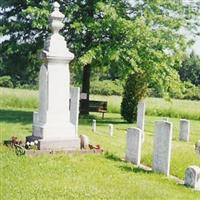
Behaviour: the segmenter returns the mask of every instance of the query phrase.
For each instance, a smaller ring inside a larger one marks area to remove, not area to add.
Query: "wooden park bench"
[[[107,102],[105,101],[100,101],[90,100],[89,103],[88,110],[85,110],[85,107],[84,109],[82,105],[80,108],[80,112],[84,111],[91,112],[98,112],[102,113],[102,120],[104,117],[104,113],[108,112],[107,111]]]

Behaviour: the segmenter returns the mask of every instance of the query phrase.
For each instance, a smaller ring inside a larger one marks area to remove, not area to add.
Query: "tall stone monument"
[[[76,133],[75,125],[70,122],[70,112],[69,108],[70,90],[70,82],[69,63],[75,56],[68,50],[66,42],[63,36],[59,32],[64,26],[63,22],[64,16],[59,10],[60,5],[56,1],[53,5],[53,11],[50,15],[49,20],[49,25],[52,32],[48,38],[45,42],[43,53],[43,57],[44,63],[41,67],[39,77],[39,113],[34,113],[33,128],[33,137],[41,138],[39,141],[39,150],[74,150],[80,148],[80,142],[78,137]]]

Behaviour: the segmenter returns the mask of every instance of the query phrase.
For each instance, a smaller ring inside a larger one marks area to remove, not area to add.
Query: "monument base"
[[[38,146],[39,150],[44,150],[61,151],[78,150],[80,149],[80,140],[79,138],[75,138],[73,139],[57,140],[45,140],[43,139],[39,140],[39,144]]]
[[[36,139],[38,142],[38,148],[39,150],[50,151],[73,151],[80,150],[80,139],[78,138],[72,138],[60,140],[61,139],[56,139],[46,140],[36,136],[31,135],[33,136],[27,136],[26,138],[26,142],[34,142]]]

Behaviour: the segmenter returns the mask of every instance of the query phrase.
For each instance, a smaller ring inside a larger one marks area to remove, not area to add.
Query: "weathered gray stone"
[[[195,150],[199,155],[200,153],[200,140],[196,142],[195,145]]]
[[[79,114],[79,110],[80,94],[80,88],[76,87],[71,87],[70,90],[70,97],[71,95],[70,104],[70,119],[71,123],[75,126],[76,131],[76,135],[78,135],[78,128]]]
[[[179,136],[179,140],[188,142],[189,141],[190,127],[190,121],[185,119],[181,119],[180,122],[180,129]]]
[[[195,189],[200,190],[200,168],[196,166],[191,166],[187,168],[185,172],[185,183],[184,181],[185,185],[186,185]]]
[[[80,135],[80,145],[81,149],[87,149],[89,145],[90,141],[89,143],[89,137],[85,135]]]
[[[172,132],[172,125],[170,122],[162,121],[157,121],[155,124],[155,134],[154,139],[153,158],[153,171],[162,173],[168,176],[169,176],[170,172],[170,168],[171,150]]]
[[[141,130],[138,128],[128,128],[127,131],[127,145],[126,160],[131,162],[137,165],[140,165],[141,155],[141,151],[142,135],[142,130]]]
[[[93,120],[92,123],[92,131],[95,132],[96,132],[96,120]]]
[[[80,148],[80,139],[75,138],[73,139],[70,138],[66,140],[39,140],[39,150],[43,150],[58,151],[64,151],[75,150],[79,150]]]
[[[144,101],[140,101],[138,104],[137,109],[137,129],[138,127],[141,131],[142,129],[142,142],[144,142],[144,132],[145,116],[145,103]]]
[[[109,129],[109,135],[112,136],[113,136],[113,131],[114,129],[113,124],[110,124],[108,125]]]

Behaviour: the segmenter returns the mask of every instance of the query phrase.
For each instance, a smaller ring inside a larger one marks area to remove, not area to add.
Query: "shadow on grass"
[[[103,124],[130,124],[125,121],[121,120],[120,121],[118,120],[116,120],[108,118],[109,119],[104,119],[98,123]],[[131,125],[132,125],[132,124],[131,123]]]
[[[122,165],[124,166],[119,166],[120,169],[127,172],[142,173],[148,173],[148,174],[152,173],[152,171],[143,169],[143,168],[131,166]]]
[[[122,119],[118,119],[117,117],[117,119],[113,118],[106,118],[106,117],[103,119],[99,116],[94,115],[90,114],[88,115],[81,115],[79,116],[80,122],[81,124],[90,123],[91,123],[93,119],[97,120],[97,121],[99,125],[108,124],[128,124],[127,122]],[[131,123],[130,125],[132,125]]]
[[[0,110],[0,122],[13,123],[17,123],[28,124],[32,123],[32,120],[33,112],[29,111],[25,111],[13,110]]]
[[[123,160],[119,157],[109,152],[106,152],[104,155],[106,159],[112,160],[115,161],[121,161]]]
[[[113,160],[111,161],[123,162],[124,164],[119,166],[119,168],[123,171],[137,173],[149,173],[147,174],[153,173],[152,170],[147,169],[145,168],[133,166],[129,166],[125,165],[128,163],[126,161],[121,159],[121,158],[109,152],[106,152],[104,155],[106,159]]]

